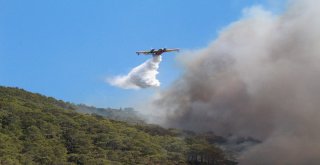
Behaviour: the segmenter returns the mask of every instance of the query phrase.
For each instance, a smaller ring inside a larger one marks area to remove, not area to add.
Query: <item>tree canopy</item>
[[[75,111],[76,105],[58,100],[38,94],[28,92],[22,89],[4,87],[0,87],[0,165],[33,164],[46,164],[50,165],[75,164],[83,165],[81,164],[99,165],[110,164],[114,165],[127,164],[164,164],[168,165],[172,164],[231,164],[236,163],[227,159],[223,151],[207,141],[205,138],[202,139],[195,136],[183,136],[178,130],[172,129],[165,129],[158,126],[141,124],[131,124],[124,122],[105,118],[95,114],[82,114]]]

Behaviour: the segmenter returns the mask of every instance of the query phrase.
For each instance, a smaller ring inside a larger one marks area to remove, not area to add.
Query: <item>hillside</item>
[[[74,107],[77,112],[78,112],[86,114],[94,114],[102,116],[107,118],[110,119],[121,121],[124,121],[130,123],[144,123],[143,119],[139,115],[137,111],[136,111],[132,108],[127,108],[121,109],[123,108],[118,109],[110,108],[97,108],[92,106],[88,106],[84,104],[80,104],[75,106]]]
[[[181,133],[177,130],[171,129],[164,129],[158,126],[138,125],[129,124],[124,122],[108,119],[98,115],[81,114],[75,111],[75,105],[37,94],[31,93],[21,89],[15,88],[0,87],[0,165],[21,164],[109,164],[115,165],[120,164],[212,164],[233,164],[234,162],[227,160],[226,155],[219,149],[205,139],[189,136],[183,137]]]

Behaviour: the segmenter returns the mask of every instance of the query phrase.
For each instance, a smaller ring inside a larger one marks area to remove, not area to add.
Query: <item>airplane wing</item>
[[[176,48],[172,49],[166,49],[166,52],[171,52],[175,51],[179,52],[180,49]]]
[[[146,54],[151,54],[151,52],[149,51],[139,51],[135,52],[139,55],[141,54],[148,55]]]

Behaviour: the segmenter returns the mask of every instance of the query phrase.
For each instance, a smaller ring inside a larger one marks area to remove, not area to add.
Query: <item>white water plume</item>
[[[156,77],[159,72],[158,71],[159,65],[163,57],[159,56],[153,56],[153,58],[146,61],[142,64],[132,69],[127,75],[119,76],[109,79],[108,81],[111,85],[126,89],[137,89],[153,87],[157,87],[161,86],[159,81]]]

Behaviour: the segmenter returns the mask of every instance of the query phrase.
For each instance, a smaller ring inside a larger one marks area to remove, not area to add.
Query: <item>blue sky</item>
[[[136,56],[135,51],[145,49],[165,47],[176,47],[189,50],[204,47],[216,38],[219,30],[241,17],[242,9],[255,5],[261,5],[276,12],[279,8],[279,1],[275,0],[175,0],[36,0],[0,0],[0,85],[17,87],[75,103],[84,103],[101,107],[120,107],[131,106],[136,102],[143,101],[159,89],[131,90],[125,90],[110,86],[104,81],[108,77],[126,73],[149,58],[145,56]],[[160,73],[158,77],[164,88],[174,81],[181,72],[173,54],[166,54],[160,66]]]

